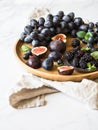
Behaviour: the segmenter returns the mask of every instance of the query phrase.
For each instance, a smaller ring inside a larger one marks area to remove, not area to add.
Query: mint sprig
[[[90,54],[96,61],[98,58],[98,51],[95,51]]]
[[[88,70],[92,71],[96,70],[96,66],[93,64],[92,66],[90,62],[87,63]]]
[[[91,32],[87,32],[84,38],[85,38],[85,39],[87,42],[89,38],[93,36]]]
[[[83,39],[85,37],[86,33],[87,32],[82,31],[78,31],[80,32],[77,32],[77,37],[81,39]]]
[[[89,47],[82,47],[81,50],[86,51],[88,51],[92,49]]]
[[[21,49],[23,52],[26,52],[31,49],[27,46],[25,45],[23,45],[22,44]]]
[[[77,33],[77,37],[81,39],[85,39],[83,40],[87,43],[89,38],[94,36],[93,35],[91,32],[87,32],[87,33],[84,31],[78,31]]]

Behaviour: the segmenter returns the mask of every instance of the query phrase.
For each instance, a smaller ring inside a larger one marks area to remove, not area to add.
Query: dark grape
[[[40,44],[39,40],[36,40],[36,39],[32,41],[33,48],[34,47],[40,46]]]
[[[60,24],[61,29],[63,29],[67,27],[68,27],[68,25],[65,21],[61,21]]]
[[[48,45],[47,41],[43,40],[44,41],[41,41],[40,45],[43,46],[48,46]]]
[[[59,27],[56,28],[56,32],[57,34],[61,33],[61,28]]]
[[[56,31],[55,33],[56,29],[53,27],[51,27],[50,30],[52,35],[55,35]]]
[[[40,17],[38,21],[38,22],[40,26],[43,25],[44,25],[45,19],[42,17]]]
[[[86,32],[88,31],[88,26],[84,24],[80,26],[79,29],[80,30]]]
[[[55,15],[53,18],[53,20],[54,26],[58,25],[60,21],[60,20],[59,16]]]
[[[45,29],[41,29],[43,30],[40,32],[46,36],[50,36],[51,35],[51,31],[47,28],[43,28]]]
[[[24,32],[22,32],[20,36],[20,38],[23,42],[26,36],[26,33]]]
[[[61,18],[64,16],[64,12],[62,11],[60,11],[56,14]]]
[[[53,22],[51,21],[45,21],[44,26],[48,28],[52,27],[53,26]]]
[[[56,61],[61,58],[62,54],[60,52],[56,51],[51,51],[53,52],[50,52],[48,56],[49,58],[53,58],[54,61]]]
[[[23,59],[27,60],[29,58],[29,54],[27,53],[26,52],[23,56]]]
[[[71,36],[75,38],[76,36],[77,30],[73,29],[71,32]]]
[[[67,15],[70,16],[71,20],[73,20],[75,16],[76,15],[72,12],[71,12]]]
[[[64,65],[63,60],[62,59],[58,59],[57,62],[58,65]]]
[[[38,33],[35,31],[34,31],[30,33],[30,35],[32,39],[36,39],[38,37]]]
[[[25,37],[24,42],[31,43],[32,41],[32,39],[30,35],[29,35]]]
[[[62,19],[66,22],[68,23],[71,22],[71,17],[68,15],[64,15]]]
[[[97,21],[95,25],[96,25],[97,28],[98,26],[98,22]]]
[[[38,24],[37,20],[33,19],[30,20],[30,25],[35,28],[35,26],[36,28]]]
[[[98,33],[98,27],[96,27],[95,30],[96,33]]]
[[[94,38],[93,37],[89,37],[88,39],[88,43],[89,43],[93,44],[94,42]]]
[[[69,29],[73,30],[75,27],[75,26],[74,22],[72,22],[68,23],[68,25]]]
[[[46,21],[52,21],[53,19],[53,15],[52,14],[48,14],[46,18]]]
[[[81,17],[78,17],[74,19],[74,22],[76,26],[79,26],[83,24],[83,21]]]
[[[30,34],[33,30],[32,26],[28,25],[26,27],[25,25],[24,31],[26,34]]]
[[[26,53],[26,54],[31,55],[32,55],[31,49],[29,49]]]
[[[39,32],[43,31],[41,30],[44,29],[44,26],[39,26],[38,29]]]
[[[92,29],[94,28],[94,23],[93,22],[89,22],[88,26],[91,30]]]
[[[53,67],[53,59],[51,58],[46,58],[42,63],[42,67],[47,70],[51,70]]]
[[[98,36],[94,38],[94,43],[98,43]]]
[[[45,38],[44,34],[40,33],[39,35],[38,33],[38,40],[41,41],[45,40]]]
[[[50,42],[51,41],[51,37],[49,36],[48,36],[44,38],[47,40],[45,41]]]

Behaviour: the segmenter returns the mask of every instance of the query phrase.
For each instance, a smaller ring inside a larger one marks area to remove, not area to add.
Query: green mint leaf
[[[57,65],[62,66],[65,65],[63,64],[65,63],[61,63]]]
[[[86,33],[87,32],[82,31],[78,31],[80,32],[77,32],[77,37],[83,39],[85,37]]]
[[[91,63],[89,61],[87,64],[88,69],[89,68],[91,68]]]
[[[92,37],[93,36],[91,32],[87,32],[85,36],[85,40],[88,41],[89,37]]]
[[[96,66],[93,64],[92,66],[90,62],[87,63],[88,70],[92,71],[96,70]]]
[[[92,49],[89,47],[82,47],[81,50],[86,51],[88,51]]]
[[[98,58],[98,51],[95,51],[90,54],[96,61]]]
[[[22,44],[21,49],[23,52],[26,52],[31,49],[27,46],[25,45],[23,45]]]

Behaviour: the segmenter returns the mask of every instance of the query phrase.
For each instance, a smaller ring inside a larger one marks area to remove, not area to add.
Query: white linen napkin
[[[35,107],[42,106],[46,104],[45,98],[44,96],[48,94],[60,91],[65,94],[70,96],[80,101],[86,105],[93,109],[98,109],[98,80],[94,81],[86,79],[84,79],[80,82],[76,82],[68,81],[63,82],[47,80],[33,75],[31,74],[23,74],[19,80],[19,81],[14,84],[16,85],[12,87],[11,93],[9,97],[9,101],[11,106],[13,106],[15,108],[24,108]]]

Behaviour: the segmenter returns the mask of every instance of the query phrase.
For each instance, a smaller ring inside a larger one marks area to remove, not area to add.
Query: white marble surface
[[[38,7],[48,8],[54,13],[58,10],[64,10],[66,14],[67,13],[73,11],[75,12],[76,16],[80,16],[91,21],[98,21],[98,14],[97,16],[98,8],[98,0],[87,0],[89,1],[81,0],[61,0],[59,1],[53,0],[5,0],[0,0],[0,130],[54,130],[98,130],[98,111],[96,110],[91,110],[85,107],[84,105],[69,97],[60,93],[47,96],[48,103],[45,107],[35,108],[20,110],[16,110],[12,108],[9,104],[8,100],[8,96],[11,86],[16,80],[25,70],[17,63],[17,61],[14,56],[13,49],[15,41],[19,38],[20,33],[22,32],[23,28],[26,23],[28,18],[32,11],[35,7],[40,8]]]

